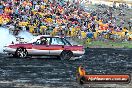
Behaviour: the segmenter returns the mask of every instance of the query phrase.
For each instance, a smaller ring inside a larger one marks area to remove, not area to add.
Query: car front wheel
[[[69,60],[73,55],[71,51],[62,51],[61,56],[60,54],[60,59],[63,60]]]
[[[24,48],[18,48],[16,51],[15,55],[20,58],[24,58],[27,57],[27,53],[28,54],[26,49]]]

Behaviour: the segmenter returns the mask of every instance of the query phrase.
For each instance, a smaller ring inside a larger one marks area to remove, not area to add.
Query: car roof
[[[40,35],[36,37],[39,37],[37,38],[44,37],[54,37],[63,38],[61,36],[57,36],[45,35]]]
[[[33,42],[42,37],[46,37],[53,38],[64,38],[60,36],[56,36],[46,35],[39,35],[37,36],[30,41],[31,42]]]

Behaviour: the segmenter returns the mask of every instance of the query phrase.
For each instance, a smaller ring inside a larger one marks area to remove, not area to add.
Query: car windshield
[[[62,37],[62,41],[66,44],[64,45],[72,45],[67,39],[63,38]]]
[[[72,45],[80,45],[78,43],[71,38],[67,38],[69,37],[66,38],[64,39]]]

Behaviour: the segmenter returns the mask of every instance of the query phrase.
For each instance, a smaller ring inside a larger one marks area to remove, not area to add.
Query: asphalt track
[[[79,59],[71,60],[67,61],[65,60],[61,60],[54,58],[30,58],[22,59],[9,57],[3,54],[0,54],[0,88],[4,87],[5,88],[11,87],[26,88],[51,88],[49,87],[58,88],[80,88],[86,87],[84,88],[91,87],[101,87],[99,88],[105,87],[109,87],[126,88],[130,88],[132,87],[132,83],[128,84],[91,84],[79,85],[76,81],[76,71],[78,67],[78,66],[83,65],[88,73],[91,74],[116,74],[127,73],[131,74],[132,72],[132,49],[86,49],[86,52],[83,58]]]

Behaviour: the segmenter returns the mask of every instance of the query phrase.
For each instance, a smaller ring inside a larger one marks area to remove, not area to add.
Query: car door
[[[32,49],[32,54],[35,55],[49,55],[49,49],[50,51],[49,46],[50,38],[46,38],[48,43],[46,44],[41,44],[41,40],[39,38],[34,44],[33,42]]]
[[[51,42],[49,48],[50,46],[50,52],[49,50],[50,54],[51,55],[60,55],[64,48],[64,44],[65,45],[63,41],[62,42],[61,38],[53,37],[52,39],[51,37]]]

